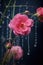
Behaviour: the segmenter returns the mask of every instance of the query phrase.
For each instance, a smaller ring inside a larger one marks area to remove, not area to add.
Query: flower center
[[[17,28],[24,28],[25,26],[25,24],[21,22],[17,25]]]
[[[24,23],[21,23],[20,27],[23,28],[24,28]]]

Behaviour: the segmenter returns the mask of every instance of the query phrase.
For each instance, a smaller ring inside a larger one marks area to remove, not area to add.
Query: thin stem
[[[4,61],[5,62],[8,57],[9,59],[8,55],[9,57],[10,50],[10,48],[6,53],[3,59],[2,64],[3,65],[4,65]]]
[[[38,13],[36,13],[32,15],[31,18],[38,15],[36,14]]]

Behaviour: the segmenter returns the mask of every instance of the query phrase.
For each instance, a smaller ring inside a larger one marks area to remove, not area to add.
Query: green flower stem
[[[13,54],[9,53],[6,60],[6,63],[9,62],[12,56],[12,55]]]
[[[2,65],[4,65],[5,61],[9,59],[10,57],[9,58],[10,54],[10,48],[5,54],[4,59],[3,57]]]
[[[36,13],[32,15],[31,18],[38,15],[36,14],[38,13]]]

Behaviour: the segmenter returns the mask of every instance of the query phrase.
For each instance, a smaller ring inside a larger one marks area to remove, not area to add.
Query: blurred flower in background
[[[10,51],[13,56],[14,59],[17,60],[18,60],[23,57],[23,48],[22,50],[21,46],[12,46],[12,47]]]
[[[38,9],[37,7],[36,13],[37,11],[37,16],[42,23],[43,21],[43,7],[39,7]]]
[[[13,56],[14,61],[15,60],[20,60],[23,56],[23,50],[21,46],[11,46],[11,48],[9,48],[10,43],[8,43],[6,47],[7,47],[7,50],[5,54],[3,59],[2,64],[3,65],[8,63]]]

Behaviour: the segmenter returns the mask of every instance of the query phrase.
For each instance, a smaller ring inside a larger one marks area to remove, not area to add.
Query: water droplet
[[[27,54],[28,55],[30,55],[29,51]]]
[[[36,43],[35,45],[34,43],[34,47],[37,47]]]
[[[4,21],[1,23],[4,24]]]
[[[9,18],[9,16],[6,17]]]

